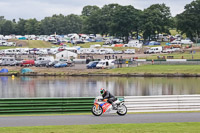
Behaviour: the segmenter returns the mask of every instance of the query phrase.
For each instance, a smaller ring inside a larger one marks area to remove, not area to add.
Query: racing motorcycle
[[[93,105],[91,110],[93,114],[93,115],[98,116],[99,116],[106,113],[116,113],[121,116],[125,115],[127,113],[127,109],[125,105],[124,104],[124,100],[117,99],[114,103],[116,106],[117,107],[113,108],[112,104],[108,103],[107,100],[107,99],[102,100],[104,99],[100,96],[99,96],[95,98],[94,101],[94,105]]]

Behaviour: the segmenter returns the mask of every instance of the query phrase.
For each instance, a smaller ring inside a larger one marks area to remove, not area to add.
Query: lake
[[[184,78],[178,77],[174,78],[156,77],[148,78],[150,77],[100,77],[102,76],[96,77],[38,77],[16,77],[13,79],[10,77],[2,76],[0,79],[0,98],[21,98],[58,97],[95,97],[99,95],[100,88],[104,88],[108,90],[116,96],[142,96],[165,95],[187,95],[200,94],[200,78]]]

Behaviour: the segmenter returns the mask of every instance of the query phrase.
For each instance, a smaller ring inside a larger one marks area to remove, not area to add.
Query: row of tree
[[[171,17],[170,8],[163,4],[156,4],[152,5],[146,9],[142,10],[135,9],[132,5],[124,6],[117,4],[112,4],[106,5],[101,8],[97,6],[85,6],[82,11],[82,15],[76,15],[72,14],[67,16],[61,15],[54,15],[51,17],[46,17],[40,21],[34,19],[30,19],[26,20],[21,18],[17,23],[14,19],[13,21],[7,20],[2,16],[0,18],[0,34],[7,35],[12,34],[23,35],[27,34],[46,35],[52,34],[56,32],[58,34],[81,33],[94,34],[110,35],[114,36],[128,39],[129,36],[133,36],[138,37],[139,33],[143,35],[144,39],[151,39],[155,38],[157,34],[162,33],[169,34],[169,29],[176,28],[187,35],[190,39],[194,40],[200,36],[200,0],[196,0],[185,6],[185,11],[175,17]]]

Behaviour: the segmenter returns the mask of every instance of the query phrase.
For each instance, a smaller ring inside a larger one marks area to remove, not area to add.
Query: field
[[[133,124],[111,124],[91,125],[77,125],[57,126],[47,126],[19,127],[4,127],[0,128],[0,132],[3,133],[64,133],[68,132],[85,133],[95,133],[104,132],[106,133],[111,132],[130,133],[136,132],[137,133],[162,133],[160,132],[169,133],[181,133],[185,132],[190,133],[198,133],[200,129],[200,122],[190,122],[186,123],[157,123]]]

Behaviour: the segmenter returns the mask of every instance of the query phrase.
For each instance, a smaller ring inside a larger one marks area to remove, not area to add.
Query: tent
[[[123,47],[124,44],[115,44],[115,47]]]
[[[21,68],[21,73],[24,74],[29,72],[33,72],[33,70],[28,68],[23,68],[22,70]]]
[[[27,40],[27,38],[25,37],[21,37],[17,39],[21,40]]]
[[[0,73],[8,73],[8,69],[2,68],[4,69],[1,69]]]

